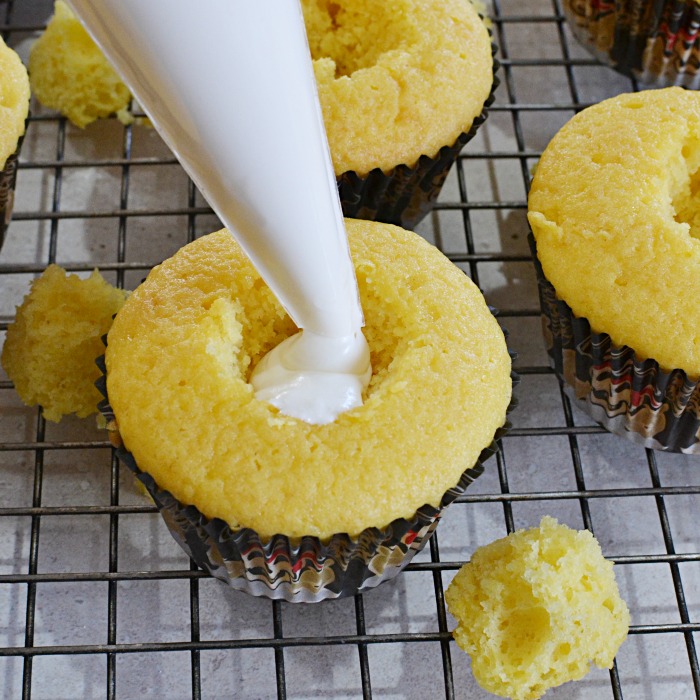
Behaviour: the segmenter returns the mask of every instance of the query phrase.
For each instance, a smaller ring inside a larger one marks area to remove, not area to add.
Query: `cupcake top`
[[[700,296],[700,93],[676,87],[617,96],[588,108],[572,118],[551,141],[538,163],[529,198],[529,219],[537,244],[537,254],[546,277],[577,316],[588,318],[594,332],[608,333],[615,344],[631,346],[640,357],[655,359],[664,370],[679,368],[694,376],[700,375],[700,335],[697,330]]]
[[[126,124],[134,120],[128,111],[131,95],[129,90],[67,4],[62,0],[56,0],[53,15],[44,31],[31,48],[29,59],[29,69],[32,91],[41,104],[49,108],[58,110],[74,124],[82,128],[96,120],[115,114]]]
[[[510,362],[503,334],[475,284],[435,248],[415,234],[385,224],[347,220],[348,235],[366,321],[365,332],[371,351],[373,375],[362,405],[326,425],[312,425],[280,414],[271,404],[256,399],[248,377],[264,353],[297,330],[229,233],[223,230],[193,242],[151,272],[118,313],[109,335],[106,356],[108,394],[123,442],[141,468],[184,503],[196,505],[207,517],[220,517],[234,527],[251,527],[264,537],[276,534],[326,537],[336,533],[356,534],[368,527],[383,527],[398,517],[410,517],[426,503],[439,507],[442,497],[476,461],[504,420],[511,393]]]
[[[108,284],[96,269],[86,280],[74,274],[67,275],[64,269],[54,264],[48,266],[41,276],[32,282],[31,289],[17,309],[15,320],[8,326],[1,357],[2,364],[24,404],[42,406],[44,418],[57,422],[65,415],[74,413],[80,418],[96,412],[101,397],[94,383],[101,374],[94,361],[104,350],[102,337],[109,329],[113,316],[124,302],[127,293]]]
[[[587,675],[592,660],[599,668],[611,668],[615,654],[627,635],[630,621],[629,609],[620,596],[613,571],[613,563],[604,559],[599,545],[590,532],[573,530],[545,515],[539,527],[519,531],[476,550],[470,561],[461,568],[446,591],[445,597],[449,610],[459,623],[454,633],[457,644],[470,655],[475,678],[487,691],[516,700],[536,700],[550,688]]]
[[[435,156],[441,147],[452,144],[462,132],[468,131],[489,96],[493,81],[493,63],[489,33],[470,0],[394,0],[383,2],[368,0],[301,0],[325,124],[336,175],[352,170],[363,176],[376,167],[386,171],[400,164],[413,165],[421,155]]]
[[[19,139],[25,133],[25,121],[28,115],[30,94],[27,72],[17,53],[6,45],[0,36],[0,171],[4,168],[8,157],[16,151]]]

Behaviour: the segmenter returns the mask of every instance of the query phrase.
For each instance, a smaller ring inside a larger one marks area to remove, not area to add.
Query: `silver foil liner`
[[[647,88],[680,86],[700,90],[700,5],[694,0],[564,0],[563,7],[567,22],[577,40],[596,58],[624,75],[635,78]]]
[[[464,146],[474,137],[478,129],[486,120],[489,108],[495,99],[495,91],[500,82],[495,74],[500,66],[495,58],[496,46],[492,44],[493,66],[494,75],[491,91],[480,114],[474,121],[470,129],[459,136],[453,144],[444,146],[434,157],[422,156],[412,167],[402,163],[385,173],[377,167],[361,178],[355,171],[348,171],[336,177],[344,217],[377,221],[396,225],[411,230],[432,210],[450,169]]]
[[[691,454],[700,454],[700,382],[679,369],[663,370],[655,360],[638,356],[631,347],[614,345],[608,334],[594,332],[586,318],[575,316],[570,307],[558,297],[554,288],[545,276],[538,258],[535,237],[530,232],[529,239],[538,280],[544,339],[551,364],[571,401],[609,431],[652,449]]]
[[[14,197],[17,173],[18,159],[24,137],[23,134],[18,140],[17,146],[15,152],[8,157],[3,168],[0,172],[0,248],[2,247],[12,216],[14,204]]]
[[[464,471],[458,483],[444,494],[439,508],[424,504],[409,521],[400,517],[383,528],[367,528],[354,538],[341,532],[325,540],[312,536],[292,538],[279,534],[265,539],[249,528],[233,529],[222,519],[205,517],[195,506],[182,503],[169,492],[160,488],[150,475],[140,470],[133,456],[122,444],[107,394],[104,356],[96,361],[103,374],[95,384],[105,398],[97,407],[107,422],[111,440],[119,458],[135,475],[148,491],[175,540],[199,567],[236,589],[258,596],[307,603],[350,596],[372,588],[395,577],[425,545],[437,526],[444,509],[464,492],[484,470],[483,462],[498,450],[497,441],[511,428],[508,420],[496,433],[490,446],[483,450],[476,464]],[[508,412],[517,405],[513,398]],[[518,381],[517,375],[512,374],[514,386]]]

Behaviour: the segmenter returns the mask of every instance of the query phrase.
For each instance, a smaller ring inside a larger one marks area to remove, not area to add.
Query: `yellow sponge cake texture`
[[[424,503],[439,505],[443,495],[478,458],[504,420],[511,393],[510,360],[503,334],[475,284],[440,252],[417,235],[393,226],[347,219],[348,236],[364,311],[373,372],[362,406],[345,413],[329,425],[313,425],[283,415],[269,403],[256,399],[248,377],[263,355],[297,330],[229,233],[225,229],[192,242],[154,270],[123,306],[109,334],[106,356],[108,393],[125,447],[132,452],[139,467],[185,504],[193,504],[208,517],[220,517],[232,526],[251,527],[265,537],[279,532],[291,537],[309,535],[324,537],[344,532],[354,535],[370,526],[383,527],[398,517],[411,517]]]
[[[84,127],[97,119],[117,114],[121,120],[128,123],[132,118],[128,111],[131,95],[128,89],[66,3],[61,0],[56,0],[54,14],[43,33],[32,46],[29,58],[29,72],[32,91],[42,105],[59,111],[78,127]]]
[[[59,421],[63,415],[75,413],[81,418],[96,412],[101,396],[93,384],[101,373],[94,362],[104,351],[102,337],[111,325],[113,316],[123,303],[127,293],[108,284],[96,270],[86,279],[70,274],[57,265],[51,265],[31,284],[31,290],[17,309],[15,321],[9,325],[2,351],[2,364],[21,398],[28,405],[39,405],[43,407],[43,414],[48,420]]]
[[[28,115],[30,92],[29,82],[25,68],[16,52],[6,45],[0,35],[0,171],[4,168],[8,157],[12,155],[17,149],[18,141],[25,131],[25,121]]]
[[[461,568],[446,591],[447,608],[459,623],[453,634],[458,645],[471,656],[473,675],[483,688],[497,695],[515,700],[533,700],[540,697],[549,689],[571,680],[578,680],[588,673],[591,661],[601,668],[611,668],[616,652],[626,637],[629,626],[629,610],[619,594],[611,563],[604,558],[598,544],[590,532],[573,530],[546,516],[538,528],[519,531],[476,550],[470,562]]]
[[[617,345],[630,345],[640,357],[654,359],[666,370],[681,368],[694,377],[700,376],[700,334],[697,327],[700,310],[700,93],[675,87],[620,95],[585,109],[571,119],[550,142],[537,166],[529,198],[529,218],[544,274],[577,316],[588,318],[595,333],[608,333]]]
[[[481,112],[493,83],[493,65],[489,33],[470,0],[393,0],[386,2],[371,0],[301,0],[325,124],[336,175],[351,170],[363,175],[376,167],[386,171],[402,163],[412,166],[422,154],[433,157],[443,145],[451,145],[463,131],[467,131]]]

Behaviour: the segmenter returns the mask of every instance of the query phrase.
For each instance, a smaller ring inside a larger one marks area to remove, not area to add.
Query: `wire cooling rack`
[[[22,406],[5,374],[0,376],[0,698],[490,698],[474,682],[467,657],[453,643],[442,593],[461,564],[480,546],[550,514],[573,527],[590,527],[615,565],[619,586],[631,609],[632,627],[611,671],[594,669],[585,680],[549,692],[550,698],[688,698],[700,696],[696,640],[700,627],[700,536],[696,522],[700,490],[700,473],[696,458],[653,453],[603,431],[569,405],[548,365],[541,337],[535,277],[526,241],[526,198],[530,169],[555,131],[581,107],[638,86],[595,62],[570,37],[558,0],[495,0],[487,7],[499,49],[501,85],[487,121],[453,168],[435,213],[418,228],[479,284],[509,331],[521,383],[512,431],[502,441],[502,450],[469,492],[447,511],[435,537],[401,576],[362,596],[310,606],[273,602],[234,591],[195,568],[173,541],[159,517],[114,458],[103,433],[90,420],[64,419],[59,425],[46,423],[39,410]],[[83,275],[97,265],[109,281],[133,289],[152,266],[198,235],[218,229],[218,222],[153,130],[106,119],[82,131],[34,104],[20,165],[14,219],[0,257],[0,336],[5,331],[32,278],[52,261]],[[53,10],[46,0],[0,1],[0,32],[23,58]]]

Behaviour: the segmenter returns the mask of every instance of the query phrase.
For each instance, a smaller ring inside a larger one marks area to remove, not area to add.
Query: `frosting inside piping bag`
[[[275,404],[284,413],[314,423],[330,423],[341,413],[362,403],[361,394],[371,374],[356,280],[350,258],[336,182],[325,133],[299,0],[276,0],[272,9],[267,3],[232,0],[180,0],[68,0],[86,28],[121,75],[161,135],[226,227],[230,230],[301,331],[264,357],[251,378],[257,397]]]

